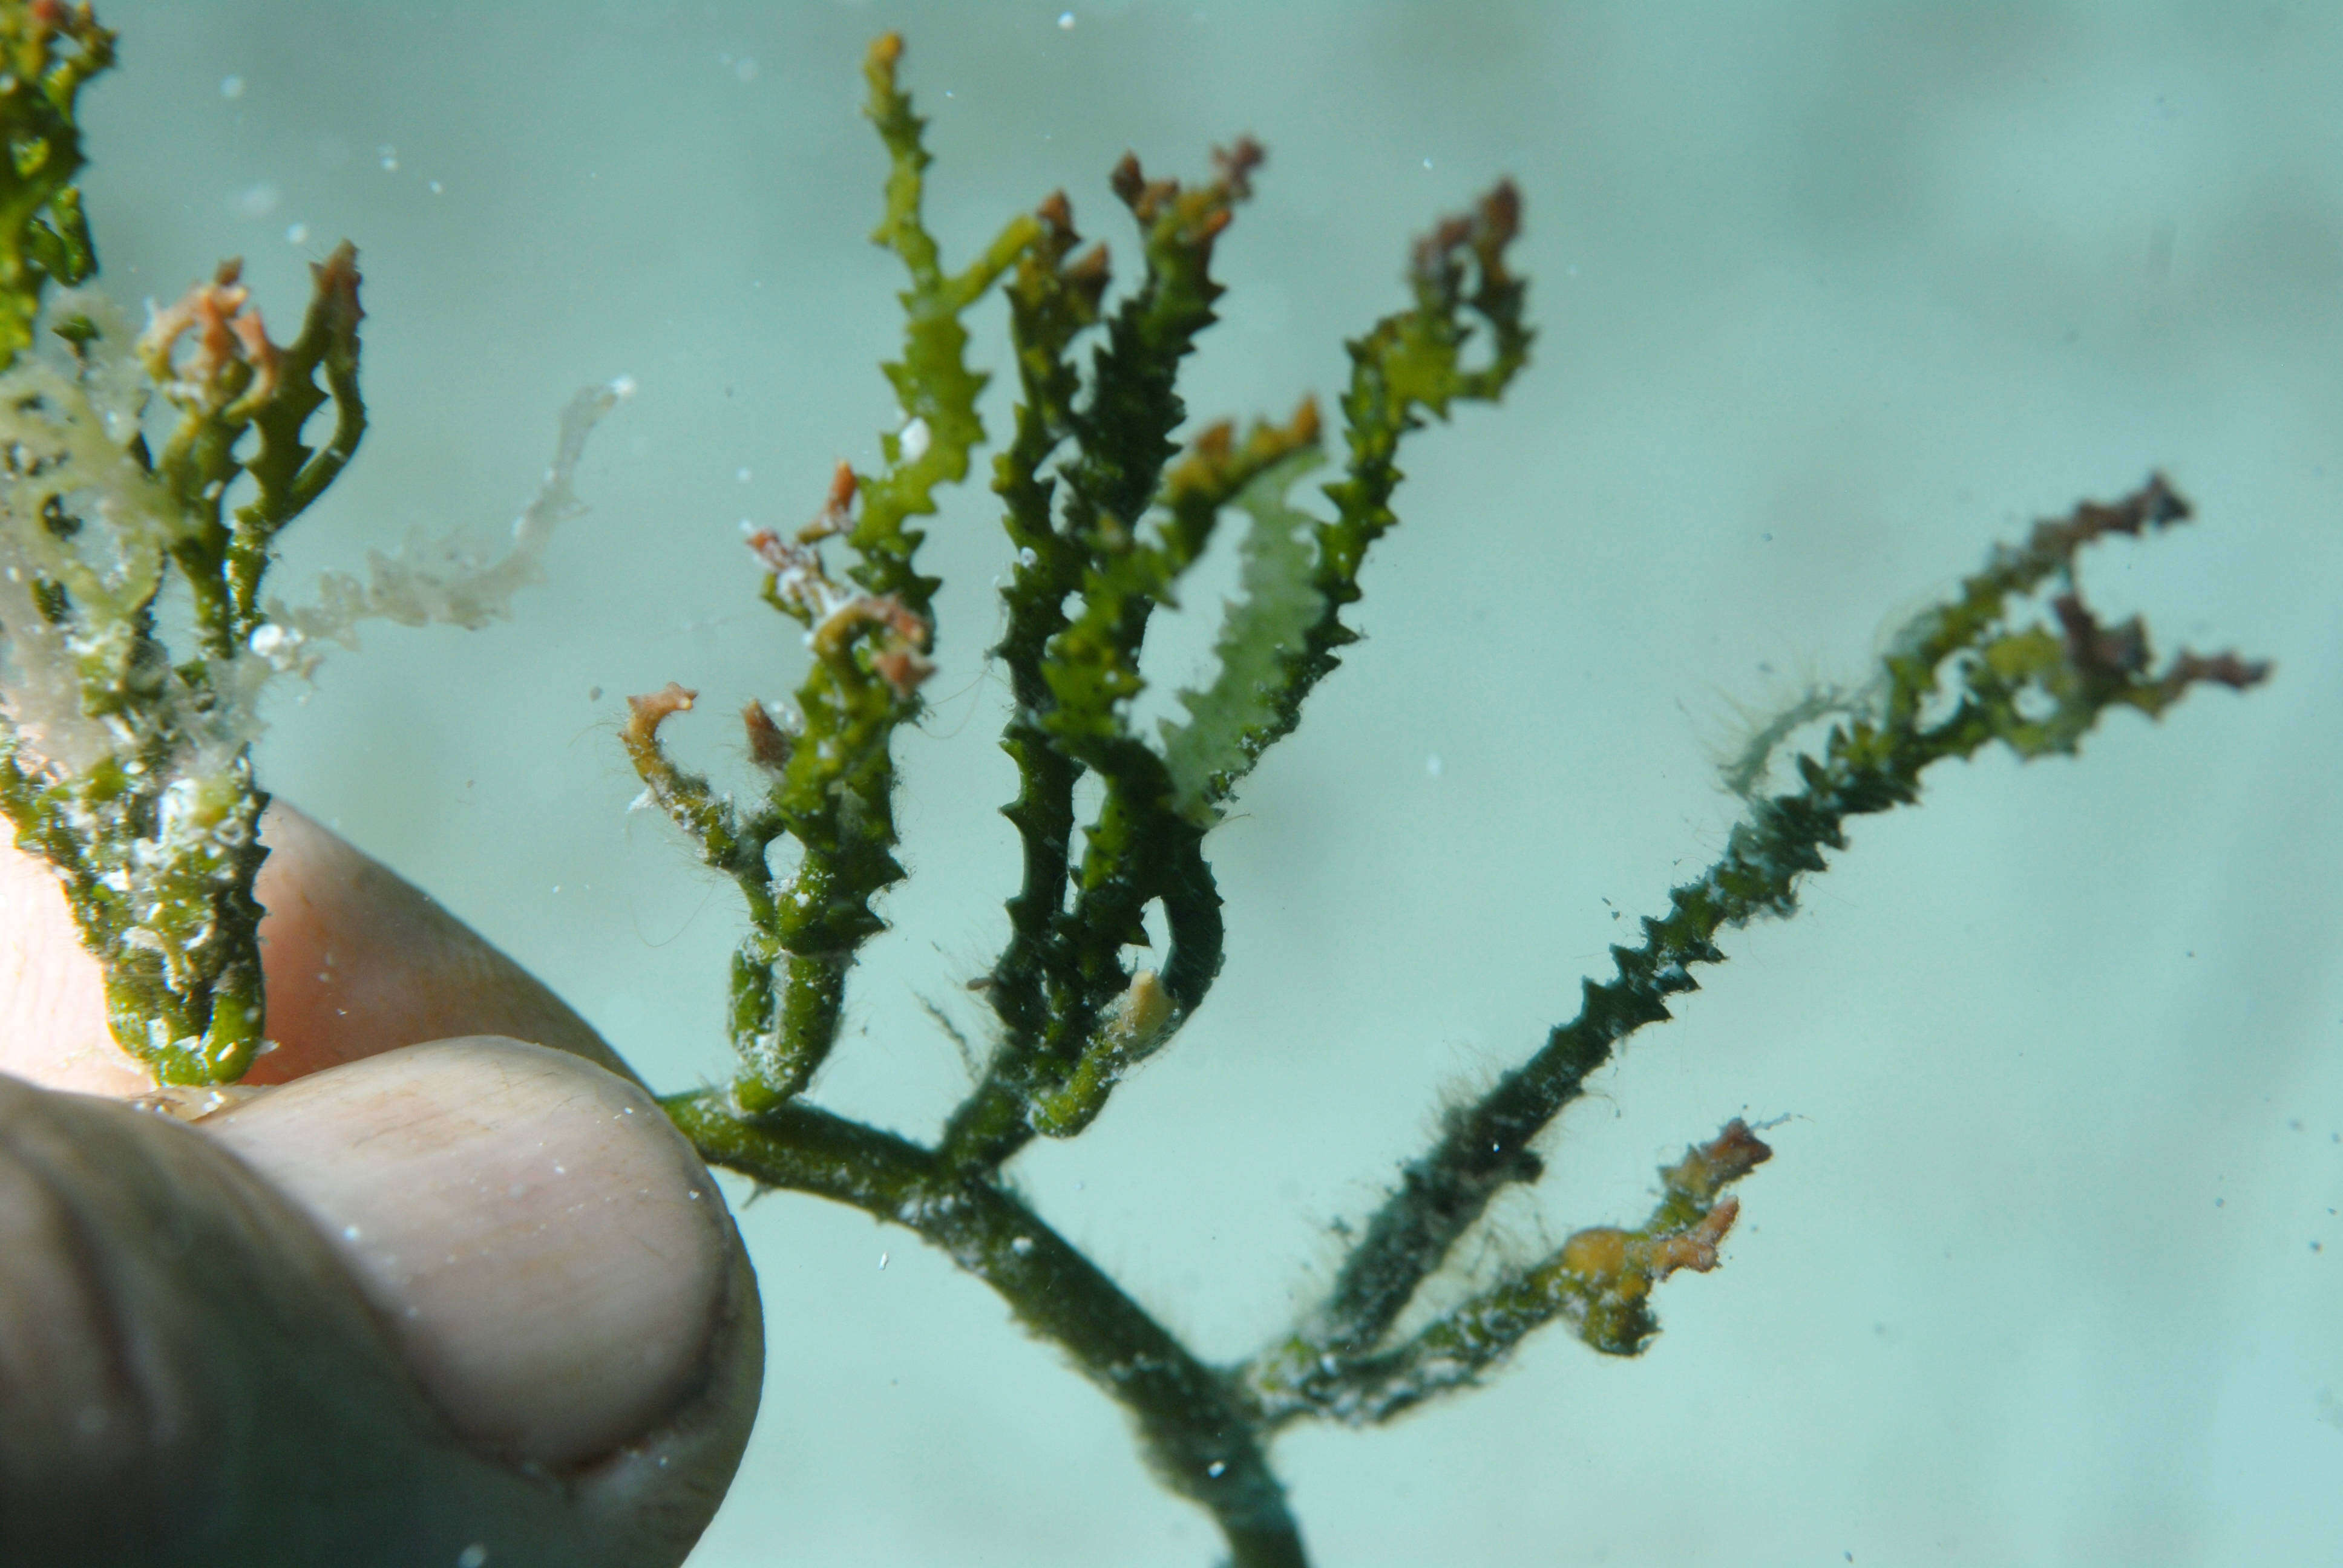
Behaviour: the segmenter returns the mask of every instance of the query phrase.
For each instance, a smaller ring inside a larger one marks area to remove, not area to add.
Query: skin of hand
[[[109,1040],[96,962],[80,949],[55,880],[41,864],[0,847],[0,1562],[20,1568],[333,1563],[349,1568],[665,1568],[680,1563],[720,1502],[747,1441],[762,1384],[762,1326],[753,1271],[713,1180],[641,1086],[582,1019],[423,894],[317,824],[280,804],[265,819],[264,950],[273,1050],[225,1107],[189,1121],[129,1105],[153,1085]]]

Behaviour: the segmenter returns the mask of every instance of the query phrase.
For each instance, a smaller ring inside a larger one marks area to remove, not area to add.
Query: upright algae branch
[[[368,579],[329,575],[317,604],[293,608],[263,594],[279,534],[325,494],[357,449],[367,421],[358,386],[359,272],[347,243],[312,267],[312,296],[295,337],[273,340],[233,259],[135,331],[103,296],[81,289],[98,266],[74,176],[83,164],[75,110],[83,85],[112,63],[114,38],[84,5],[11,0],[0,5],[0,129],[13,156],[0,164],[0,800],[21,848],[45,859],[60,878],[84,943],[101,963],[112,1033],[163,1084],[232,1082],[266,1046],[256,879],[266,855],[257,829],[267,798],[252,770],[261,689],[279,672],[308,673],[327,640],[349,643],[366,618],[477,623],[498,612],[528,575],[551,524],[577,508],[568,484],[586,430],[626,388],[589,388],[567,413],[556,461],[505,554],[487,562],[444,542],[374,557]]]
[[[46,289],[85,283],[97,265],[72,176],[82,162],[75,109],[84,83],[111,62],[113,39],[87,8],[31,3],[0,12],[0,35],[10,57],[0,109],[14,157],[0,171],[0,626],[7,634],[6,711],[0,722],[0,799],[21,842],[57,869],[85,942],[102,962],[112,1032],[163,1083],[217,1082],[240,1077],[263,1042],[265,1020],[254,884],[263,856],[256,828],[266,799],[250,768],[256,692],[270,668],[255,643],[266,622],[259,592],[276,536],[325,491],[357,447],[366,421],[357,386],[359,276],[347,246],[314,268],[314,296],[298,336],[284,346],[272,341],[232,262],[164,311],[136,338],[98,297],[63,293],[45,303],[59,353],[35,351]],[[193,647],[168,648],[159,628],[165,593],[183,590]],[[312,415],[331,401],[336,418],[321,447],[303,440]],[[146,417],[157,399],[169,413],[150,443]]]
[[[1242,1365],[1209,1366],[1023,1202],[1001,1171],[1033,1138],[1081,1134],[1133,1068],[1167,1046],[1206,999],[1225,954],[1207,836],[1245,776],[1338,664],[1370,547],[1393,527],[1403,443],[1462,402],[1495,402],[1527,361],[1526,286],[1508,263],[1522,203],[1506,183],[1417,242],[1405,272],[1411,301],[1351,344],[1339,468],[1316,511],[1294,492],[1328,458],[1313,400],[1283,419],[1212,423],[1186,441],[1178,374],[1221,296],[1211,264],[1265,159],[1250,140],[1218,153],[1204,182],[1151,178],[1127,157],[1110,182],[1138,228],[1138,277],[1111,307],[1106,247],[1083,248],[1066,196],[1053,193],[957,274],[945,271],[920,216],[927,153],[897,75],[903,49],[891,35],[870,51],[868,109],[890,158],[881,243],[909,271],[903,357],[885,368],[903,409],[875,475],[840,467],[809,525],[750,535],[769,602],[800,624],[811,659],[791,710],[752,702],[743,716],[760,798],[747,806],[669,759],[660,727],[694,700],[680,685],[635,699],[623,738],[648,791],[747,900],[750,930],[732,961],[730,1030],[740,1063],[730,1081],[664,1102],[706,1158],[770,1186],[821,1194],[913,1230],[980,1279],[1128,1412],[1163,1484],[1211,1512],[1241,1568],[1304,1563],[1301,1533],[1267,1456],[1273,1434],[1304,1416],[1369,1425],[1487,1378],[1533,1330],[1558,1321],[1601,1352],[1635,1355],[1656,1332],[1653,1290],[1675,1271],[1712,1270],[1740,1208],[1730,1188],[1772,1153],[1738,1119],[1661,1172],[1662,1201],[1638,1228],[1590,1227],[1402,1333],[1413,1304],[1455,1299],[1460,1242],[1503,1188],[1541,1175],[1534,1143],[1629,1034],[1664,1019],[1725,929],[1786,913],[1854,818],[1915,802],[1926,768],[2000,743],[2023,758],[2072,751],[2110,708],[2158,716],[2194,685],[2252,686],[2267,670],[2230,654],[2154,660],[2143,626],[2104,624],[2081,597],[2077,558],[2101,537],[2159,532],[2190,515],[2164,480],[2038,527],[1896,636],[1866,689],[1813,695],[1770,726],[1728,777],[1749,808],[1721,856],[1584,987],[1579,1012],[1475,1101],[1453,1110],[1360,1234],[1322,1302]],[[982,1077],[929,1146],[823,1111],[805,1092],[838,1040],[843,984],[860,945],[882,927],[871,900],[901,878],[890,801],[896,731],[918,714],[936,627],[908,517],[926,513],[983,437],[960,317],[997,283],[1006,294],[1020,400],[992,476],[1011,556],[996,659],[1014,698],[1002,740],[1021,781],[1006,812],[1022,848],[1006,945],[980,981],[999,1026]],[[1217,676],[1152,737],[1132,723],[1146,632],[1230,512],[1243,514],[1242,597],[1224,611]],[[1812,750],[1780,757],[1788,739],[1825,716],[1836,723]],[[1134,960],[1154,918],[1168,940],[1160,967]],[[1099,805],[1079,821],[1076,789],[1089,779]],[[785,836],[798,851],[784,875],[770,852]],[[840,543],[853,560],[840,575],[824,556]]]

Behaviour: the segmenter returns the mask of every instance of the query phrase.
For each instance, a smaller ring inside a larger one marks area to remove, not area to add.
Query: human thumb
[[[195,1126],[0,1078],[0,1563],[28,1568],[327,1563],[382,1568],[666,1568],[681,1561],[723,1494],[754,1417],[762,1348],[753,1277],[712,1182],[647,1094],[578,1058],[506,1040],[475,1039],[400,1049],[266,1091]]]

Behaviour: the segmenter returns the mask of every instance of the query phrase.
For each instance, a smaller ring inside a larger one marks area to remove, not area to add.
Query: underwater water
[[[1523,191],[1535,357],[1504,403],[1421,436],[1355,619],[1368,632],[1210,841],[1229,910],[1229,961],[1208,1008],[1079,1141],[1033,1148],[1012,1169],[1041,1211],[1209,1357],[1245,1355],[1307,1305],[1440,1106],[1527,1055],[1633,924],[1715,856],[1736,813],[1715,759],[1810,683],[1862,680],[1882,635],[2036,518],[2166,473],[2200,508],[2193,528],[2086,558],[2094,602],[2179,643],[2275,659],[2263,689],[2197,692],[2161,723],[2113,715],[2076,759],[1941,766],[1920,808],[1861,820],[1795,920],[1749,929],[1542,1143],[1551,1170],[1472,1243],[1480,1268],[1647,1208],[1656,1166],[1735,1114],[1779,1122],[1719,1271],[1667,1284],[1652,1349],[1619,1362],[1553,1332],[1480,1390],[1372,1432],[1293,1431],[1276,1455],[1322,1563],[2244,1564],[2343,1557],[2343,19],[2308,5],[1446,5],[114,3],[124,69],[92,90],[89,203],[111,291],[135,307],[236,253],[282,331],[306,296],[303,267],[347,235],[365,266],[370,434],[352,471],[289,541],[287,584],[456,523],[496,532],[531,493],[572,390],[623,373],[640,391],[597,433],[544,582],[488,631],[378,629],[270,711],[266,782],[412,879],[558,988],[662,1090],[723,1074],[720,986],[736,908],[637,794],[615,735],[623,696],[679,679],[704,699],[674,730],[688,759],[738,770],[730,711],[797,685],[798,630],[764,608],[737,525],[801,523],[839,457],[867,465],[899,417],[876,363],[896,347],[895,263],[868,244],[883,162],[858,113],[861,46],[895,25],[930,141],[930,222],[956,256],[1060,186],[1084,231],[1132,251],[1104,174],[1127,147],[1160,173],[1202,174],[1208,146],[1250,130],[1271,161],[1218,256],[1229,291],[1187,391],[1200,417],[1277,412],[1342,385],[1343,339],[1397,305],[1407,238],[1504,174]],[[1115,1409],[943,1259],[858,1213],[780,1193],[740,1211],[764,1289],[770,1370],[758,1436],[693,1565],[1202,1565],[1218,1550],[1208,1520],[1152,1483]],[[818,1100],[925,1137],[968,1082],[932,1006],[972,1037],[1017,865],[990,642],[1006,548],[977,482],[949,497],[922,562],[945,578],[930,719],[899,742],[905,863]],[[1216,556],[1152,675],[1195,679],[1232,563]],[[976,359],[1006,369],[999,310],[980,312]]]

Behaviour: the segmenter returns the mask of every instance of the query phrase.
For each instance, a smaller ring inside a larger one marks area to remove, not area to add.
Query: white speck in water
[[[750,467],[744,466],[736,470],[736,481],[742,484],[749,483],[754,476]]]
[[[381,167],[387,172],[395,172],[400,167],[395,146],[385,144],[378,147],[378,157]]]
[[[306,244],[309,236],[309,229],[307,224],[297,222],[289,226],[286,232],[286,237],[288,243],[297,245]]]
[[[689,1200],[696,1201],[701,1198],[701,1192],[696,1189],[689,1191],[687,1194]]]
[[[361,1233],[359,1227],[353,1225],[345,1225],[341,1232],[343,1239],[349,1241],[356,1242],[360,1239]]]
[[[924,417],[914,417],[904,427],[900,435],[900,453],[903,461],[916,463],[926,454],[931,443],[931,432]]]
[[[1031,547],[1020,548],[1017,558],[1019,565],[1022,568],[1030,569],[1038,564],[1038,555]]]
[[[1423,167],[1427,171],[1433,169],[1433,160],[1429,157],[1425,157],[1423,161]]]
[[[1029,1256],[1034,1251],[1034,1243],[1030,1237],[1019,1236],[1012,1241],[1010,1247],[1012,1253],[1020,1257]]]
[[[1425,764],[1425,770],[1428,776],[1435,779],[1443,776],[1443,759],[1438,753],[1428,754]]]
[[[231,199],[231,207],[237,216],[253,219],[266,218],[275,211],[280,202],[280,193],[274,185],[266,182],[258,182],[240,189]]]
[[[437,195],[443,194],[443,186],[441,182],[436,179],[429,182],[427,187],[431,194]]]
[[[1058,19],[1058,25],[1062,30],[1071,30],[1077,22],[1074,15],[1071,10],[1061,14]]]
[[[627,809],[630,813],[648,809],[654,806],[655,802],[652,791],[647,787],[629,804]]]
[[[743,83],[753,81],[759,74],[759,65],[753,57],[743,55],[733,65],[733,72],[737,78]]]
[[[1207,1465],[1207,1473],[1209,1477],[1217,1479],[1224,1473],[1227,1468],[1225,1462],[1215,1461]]]
[[[878,1266],[879,1270],[882,1271],[888,1267],[890,1254],[883,1250],[880,1256]]]
[[[561,884],[554,884],[551,889],[552,893],[557,894],[561,892]]]
[[[566,1175],[566,1167],[558,1163],[553,1166],[554,1172],[558,1175]]]
[[[457,1568],[484,1568],[488,1561],[488,1552],[484,1544],[476,1543],[464,1548],[457,1559]]]
[[[657,1468],[665,1469],[669,1467],[670,1461],[669,1456],[663,1454],[657,1459]]]
[[[241,75],[232,75],[223,78],[219,85],[219,91],[224,98],[233,100],[242,98],[246,89],[246,81]]]

